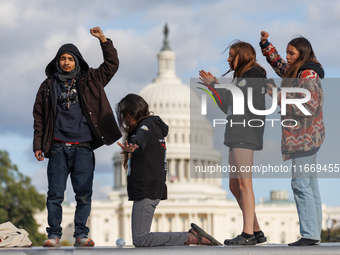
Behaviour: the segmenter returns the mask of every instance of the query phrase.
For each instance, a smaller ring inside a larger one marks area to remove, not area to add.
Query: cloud
[[[15,27],[18,21],[19,11],[16,5],[12,2],[2,2],[4,3],[0,3],[0,27],[3,27],[9,29]]]
[[[47,193],[48,184],[47,177],[47,169],[48,168],[44,167],[39,169],[32,175],[31,182],[32,184],[36,189],[39,193],[44,194],[46,195]],[[19,170],[20,172],[20,169]]]
[[[0,38],[4,50],[0,54],[2,61],[0,70],[1,84],[0,107],[7,111],[1,111],[0,118],[8,120],[1,125],[0,132],[16,132],[27,136],[32,134],[32,108],[36,92],[40,83],[45,79],[44,70],[46,65],[54,56],[58,48],[65,42],[72,42],[78,46],[90,66],[97,67],[102,60],[99,44],[89,33],[89,28],[96,24],[103,25],[105,34],[113,39],[121,60],[119,71],[106,89],[109,99],[113,105],[123,96],[129,92],[137,93],[157,75],[157,54],[162,46],[164,24],[168,21],[170,32],[169,37],[170,45],[177,55],[176,67],[178,75],[188,84],[190,77],[197,77],[198,70],[203,69],[215,70],[218,77],[228,69],[225,55],[219,55],[232,40],[239,39],[251,42],[257,50],[259,62],[269,71],[268,75],[275,75],[263,58],[257,45],[260,31],[265,28],[271,33],[270,38],[284,57],[287,42],[296,34],[302,34],[315,43],[315,52],[326,69],[329,64],[334,68],[339,65],[334,53],[337,49],[338,33],[328,32],[326,37],[323,30],[338,29],[336,11],[331,11],[332,26],[320,27],[327,21],[321,18],[326,10],[327,4],[320,8],[321,4],[309,3],[305,9],[297,8],[307,20],[291,19],[296,11],[288,15],[286,5],[278,4],[278,18],[268,15],[269,7],[244,1],[238,2],[212,1],[206,4],[202,1],[178,1],[165,4],[154,1],[139,2],[109,1],[98,2],[84,1],[63,1],[59,4],[43,1],[36,1],[31,6],[26,1],[3,1],[1,10],[6,16],[0,15],[0,27],[6,31]],[[327,47],[319,47],[321,38],[327,38]],[[337,1],[333,6],[335,10],[339,5]],[[256,18],[257,22],[250,21],[251,18]],[[130,16],[123,15],[130,11]],[[60,6],[69,6],[61,9]]]
[[[339,17],[340,7],[340,2],[338,1],[324,1],[322,2],[314,2],[306,6],[307,10],[306,14],[309,19],[314,21],[316,23],[320,24],[320,26],[329,27],[339,26],[340,16]]]
[[[41,169],[41,164],[34,163],[27,141],[32,139],[33,129],[32,107],[38,87],[45,78],[44,68],[64,42],[72,42],[77,46],[90,66],[97,67],[103,60],[98,40],[89,35],[89,29],[95,26],[100,26],[107,37],[112,39],[120,57],[120,69],[105,89],[112,107],[125,95],[130,92],[137,93],[156,77],[158,68],[157,55],[162,46],[163,36],[163,26],[167,21],[170,31],[169,36],[170,46],[177,55],[176,64],[177,74],[185,84],[189,85],[189,78],[198,76],[198,69],[210,70],[218,77],[228,69],[226,55],[219,55],[235,38],[251,43],[256,50],[259,63],[267,69],[269,77],[277,77],[261,55],[258,43],[261,29],[270,32],[270,38],[284,58],[287,42],[297,35],[303,35],[311,41],[317,57],[325,68],[327,75],[339,76],[340,65],[337,58],[340,24],[339,19],[340,1],[283,1],[270,4],[263,0],[256,2],[248,0],[236,1],[215,0],[211,1],[177,0],[167,2],[151,0],[140,1],[110,0],[95,1],[63,0],[57,2],[40,0],[33,1],[15,0],[5,0],[0,3],[0,41],[2,48],[0,52],[0,91],[0,117],[1,121],[0,130],[1,137],[22,137],[25,143],[27,158],[21,158],[24,165],[27,161],[32,173],[36,173],[36,169]],[[111,146],[96,150],[97,164],[96,170],[99,176],[112,174],[112,155],[118,148]],[[280,145],[270,143],[271,137],[265,143],[265,153],[259,159],[267,160],[266,156],[276,160],[281,156],[269,149]],[[266,127],[266,133],[271,131]]]

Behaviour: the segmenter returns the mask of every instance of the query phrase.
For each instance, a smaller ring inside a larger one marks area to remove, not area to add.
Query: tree
[[[33,216],[36,211],[45,209],[45,197],[37,192],[34,186],[31,185],[31,179],[19,172],[17,166],[12,164],[6,151],[0,151],[0,224],[9,221],[13,223],[16,227],[25,229],[28,233],[33,246],[41,245],[46,237],[45,235],[40,233],[37,231],[38,225]]]
[[[321,242],[340,242],[340,228],[335,228],[330,231],[330,238],[329,235],[328,230],[321,230]]]

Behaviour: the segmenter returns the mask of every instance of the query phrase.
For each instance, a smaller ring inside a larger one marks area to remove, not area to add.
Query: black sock
[[[251,238],[253,235],[245,233],[246,232],[242,232],[241,236],[247,239]]]
[[[258,231],[254,231],[254,235],[256,236],[257,235],[264,234],[262,231],[262,230]]]

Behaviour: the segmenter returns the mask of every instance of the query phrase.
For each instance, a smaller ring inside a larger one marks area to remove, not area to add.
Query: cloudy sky
[[[8,150],[13,163],[18,165],[20,171],[32,178],[33,183],[39,191],[46,193],[46,170],[47,160],[38,163],[33,155],[32,148],[33,125],[32,108],[38,87],[45,78],[45,67],[62,44],[71,42],[78,46],[82,54],[91,67],[96,67],[103,61],[98,41],[90,35],[89,29],[95,26],[100,26],[106,36],[112,39],[118,51],[120,60],[120,69],[105,90],[113,107],[126,93],[137,93],[155,78],[157,71],[157,54],[162,46],[164,24],[168,22],[170,46],[177,54],[176,67],[178,76],[189,86],[191,78],[198,77],[198,71],[202,69],[210,71],[218,77],[228,69],[226,54],[221,54],[228,44],[236,38],[250,43],[256,48],[259,62],[267,71],[269,77],[278,78],[261,55],[258,44],[261,30],[269,31],[270,39],[284,57],[287,42],[296,36],[301,35],[310,39],[317,57],[324,67],[328,81],[324,81],[325,103],[326,140],[318,155],[318,162],[323,165],[339,164],[338,112],[337,97],[340,91],[335,78],[340,78],[340,67],[338,46],[340,39],[340,1],[270,1],[225,1],[219,0],[201,1],[113,0],[91,1],[86,0],[60,1],[47,1],[1,0],[0,5],[0,40],[1,44],[0,57],[0,108],[0,150]],[[96,151],[97,165],[96,169],[94,199],[105,199],[113,184],[112,157],[118,150],[117,145],[108,147],[104,146]],[[256,161],[281,163],[279,146],[280,130],[266,128],[265,149],[256,156]],[[254,188],[257,201],[261,197],[268,199],[270,190],[277,189],[288,189],[293,200],[289,178],[281,179],[270,179],[254,179]],[[340,188],[338,176],[332,174],[332,178],[319,178],[320,188],[323,203],[329,205],[340,205],[338,197]],[[73,193],[68,189],[68,200]],[[223,184],[228,191],[227,180]],[[215,143],[219,143],[220,139],[215,138]]]

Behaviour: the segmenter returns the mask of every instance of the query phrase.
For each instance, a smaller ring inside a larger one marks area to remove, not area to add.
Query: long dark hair
[[[266,73],[265,69],[256,62],[256,52],[252,45],[248,43],[237,40],[235,42],[230,45],[225,49],[223,53],[229,49],[233,49],[235,54],[234,53],[233,59],[231,62],[231,67],[225,74],[221,75],[224,76],[230,72],[234,70],[233,79],[234,80],[241,77],[244,73],[254,67],[260,67],[263,71],[266,75]],[[237,57],[238,61],[237,66],[233,66]]]
[[[300,36],[295,38],[291,40],[288,44],[296,48],[296,49],[299,53],[299,56],[295,61],[289,68],[284,78],[295,78],[297,77],[299,68],[305,63],[313,61],[319,63],[316,59],[311,43],[304,37]],[[284,80],[282,86],[287,86],[292,85],[290,84],[293,83],[288,81],[292,79],[285,79],[287,80],[285,83]]]
[[[148,116],[152,113],[149,111],[149,107],[146,101],[140,96],[136,94],[127,94],[116,106],[116,111],[119,127],[120,125],[121,130],[125,133],[124,138],[124,144],[130,137],[131,133],[137,126],[139,121],[147,116]],[[124,151],[124,158],[123,165],[125,169],[127,169],[128,153]],[[137,123],[132,124],[127,120],[133,118]]]

